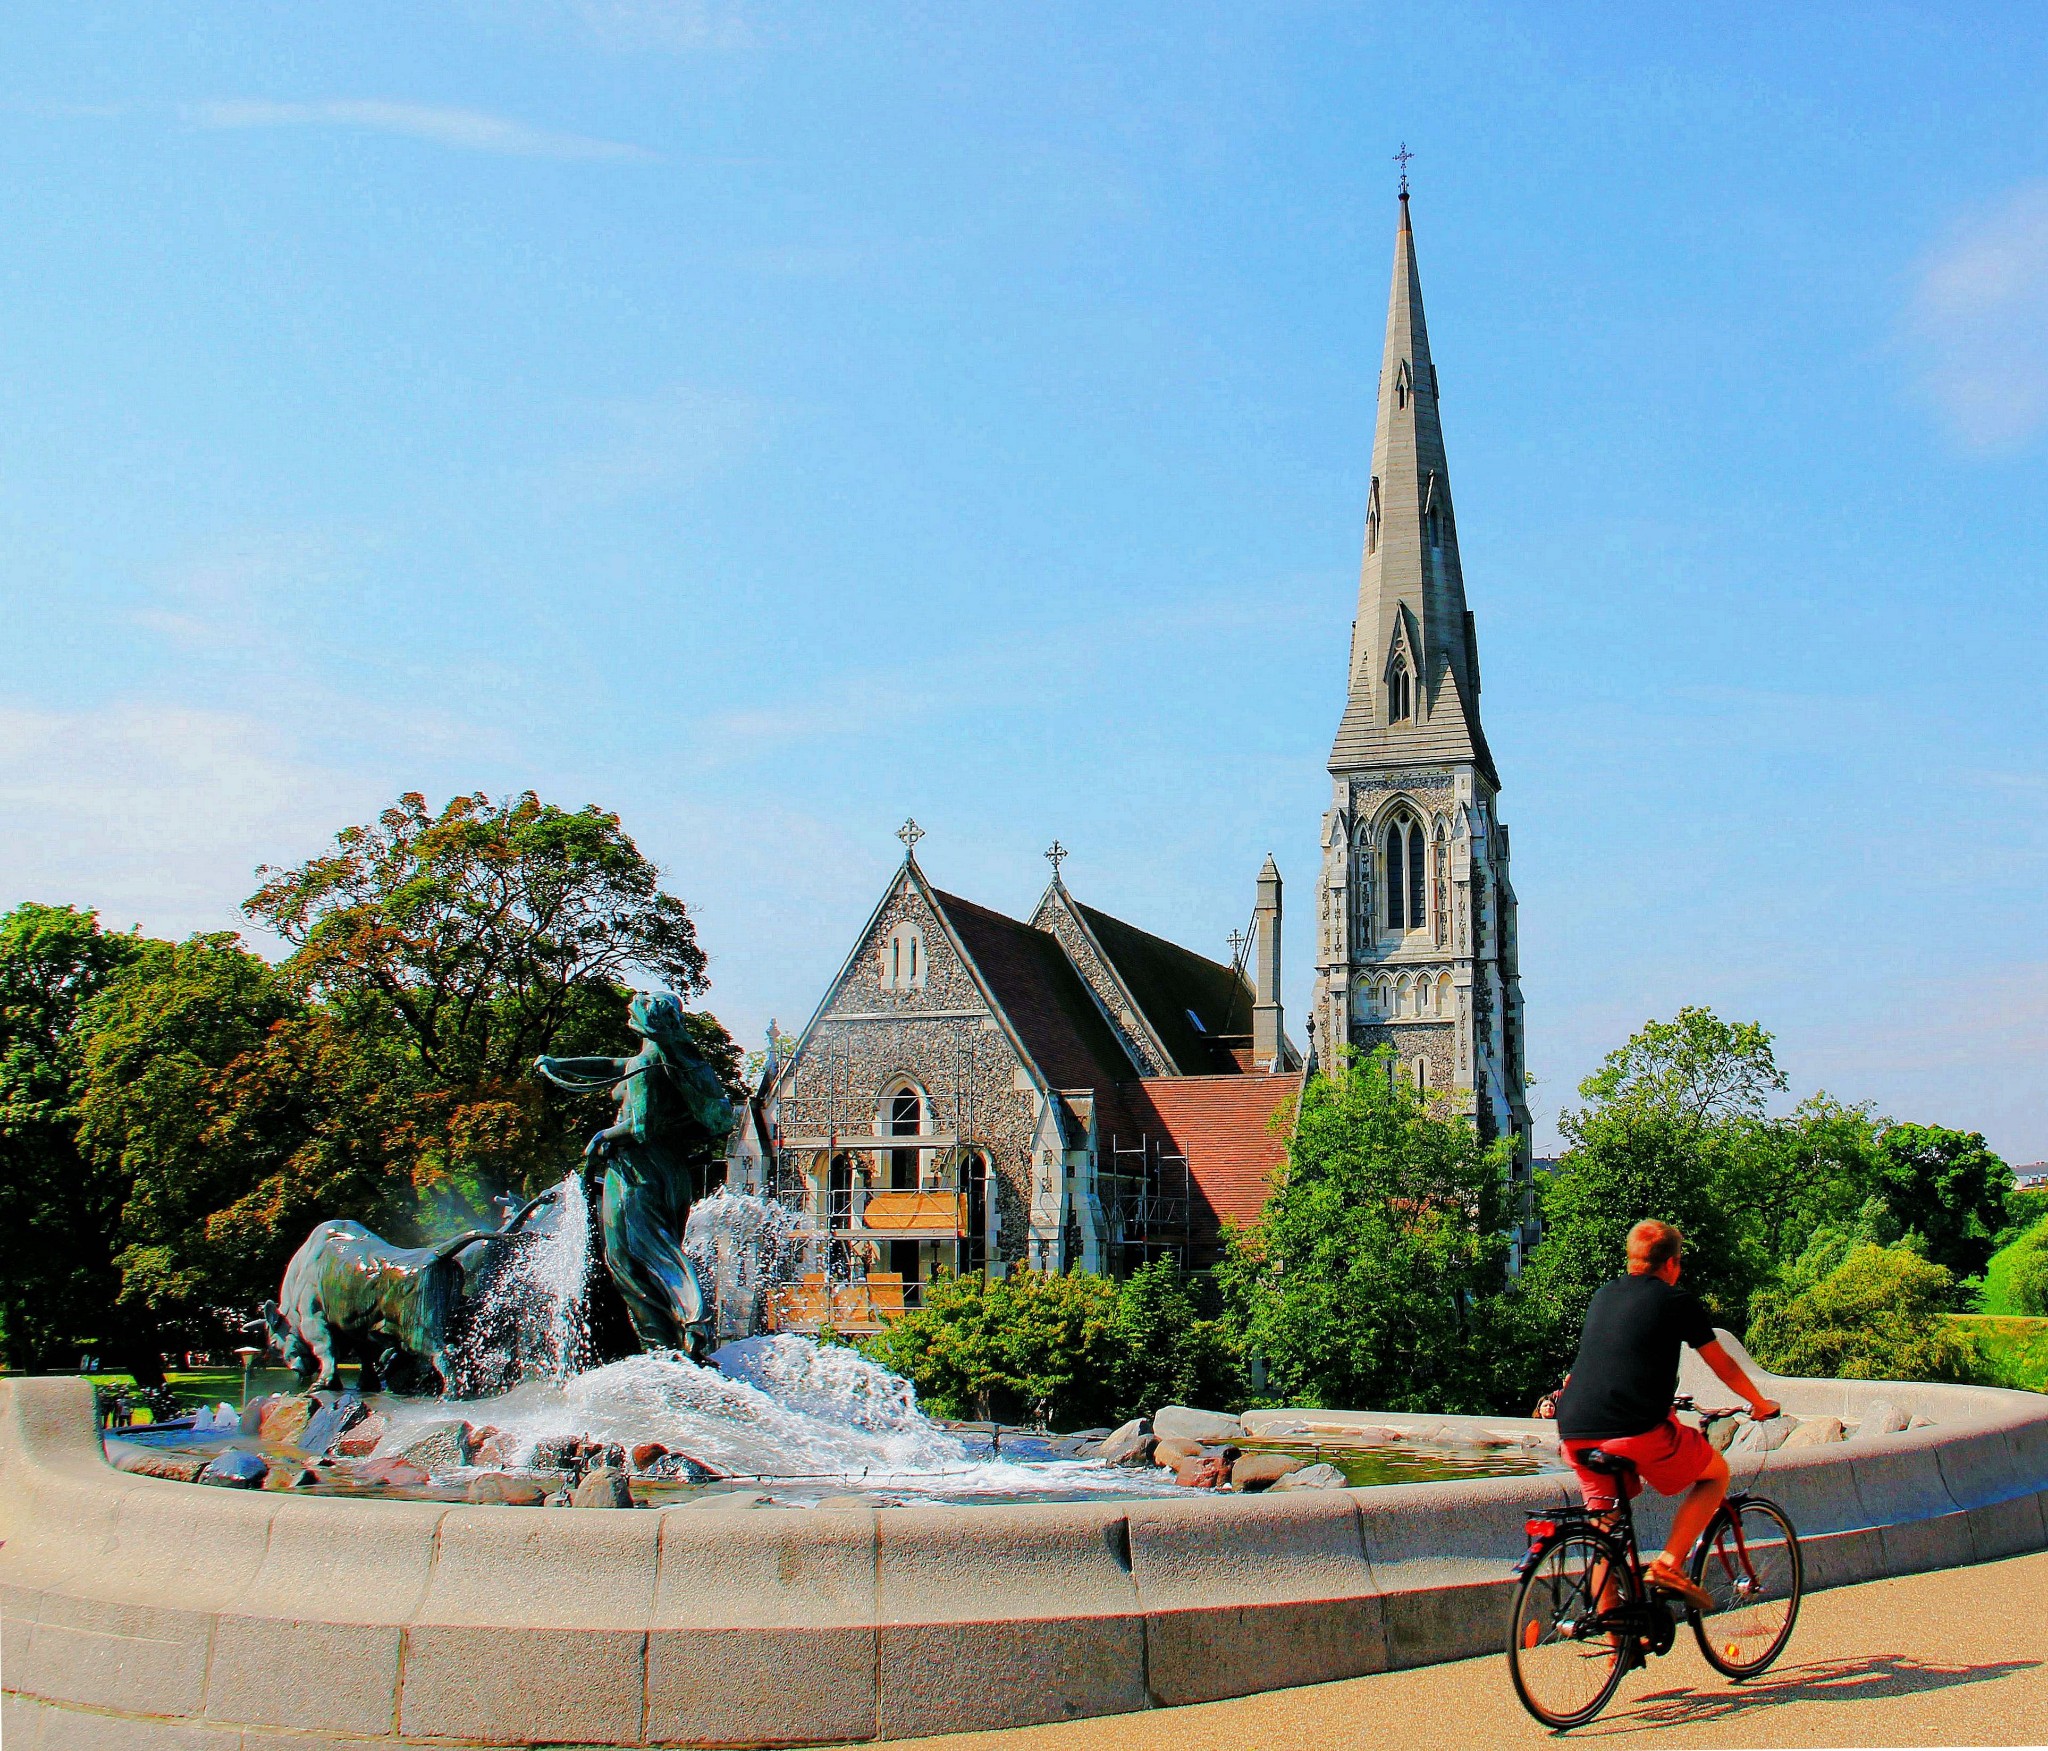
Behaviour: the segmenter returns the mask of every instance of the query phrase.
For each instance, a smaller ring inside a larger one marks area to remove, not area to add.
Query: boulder
[[[467,1421],[453,1420],[426,1425],[411,1433],[398,1450],[398,1456],[431,1475],[445,1472],[470,1465],[475,1451],[475,1430]]]
[[[727,1473],[687,1453],[665,1450],[642,1469],[643,1475],[656,1479],[696,1484],[710,1482],[726,1477]]]
[[[1833,1416],[1801,1419],[1782,1445],[1789,1449],[1816,1446],[1840,1442],[1844,1439],[1843,1423]]]
[[[428,1482],[428,1474],[423,1468],[400,1456],[388,1455],[368,1460],[360,1466],[356,1475],[364,1482],[387,1487],[417,1487]]]
[[[1911,1426],[1911,1418],[1907,1413],[1891,1401],[1879,1399],[1865,1406],[1860,1420],[1848,1438],[1852,1440],[1866,1440],[1882,1435],[1902,1432]]]
[[[347,1429],[333,1444],[332,1452],[338,1456],[348,1458],[368,1458],[389,1432],[391,1426],[389,1418],[382,1411],[373,1411]]]
[[[1242,1455],[1231,1467],[1230,1482],[1234,1489],[1250,1492],[1266,1489],[1288,1474],[1305,1468],[1307,1462],[1296,1456],[1272,1452],[1253,1452]]]
[[[533,1464],[540,1469],[568,1470],[573,1466],[584,1444],[582,1437],[574,1435],[545,1437],[534,1443]]]
[[[1327,1462],[1317,1462],[1288,1473],[1271,1484],[1270,1488],[1275,1491],[1319,1489],[1340,1489],[1348,1486],[1342,1470]]]
[[[1124,1424],[1101,1442],[1096,1457],[1106,1465],[1125,1467],[1140,1467],[1151,1463],[1157,1439],[1151,1432],[1146,1419],[1140,1418]]]
[[[317,1407],[310,1394],[294,1394],[270,1400],[261,1413],[257,1433],[263,1442],[270,1445],[298,1445],[305,1430]]]
[[[152,1448],[123,1446],[113,1461],[117,1469],[127,1473],[189,1483],[198,1481],[210,1462],[208,1455],[181,1453]]]
[[[1181,1461],[1175,1472],[1176,1482],[1183,1487],[1203,1489],[1219,1489],[1230,1481],[1231,1461],[1224,1457],[1226,1450],[1222,1452],[1205,1452]]]
[[[318,1484],[322,1481],[318,1472],[295,1460],[271,1460],[261,1486],[264,1490],[287,1491]]]
[[[1915,1414],[1910,1418],[1909,1429],[1917,1429],[1934,1426],[1933,1420],[1922,1415]]]
[[[1704,1433],[1711,1446],[1724,1452],[1730,1448],[1739,1428],[1743,1426],[1738,1419],[1730,1417],[1718,1417],[1705,1425]]]
[[[294,1445],[309,1454],[323,1455],[331,1451],[343,1435],[371,1414],[357,1392],[345,1391],[339,1393],[315,1394],[315,1409],[307,1419]]]
[[[269,1406],[276,1402],[276,1395],[261,1395],[244,1403],[239,1418],[239,1432],[245,1436],[254,1436],[260,1433],[262,1417]]]
[[[476,1442],[469,1463],[478,1468],[503,1471],[511,1466],[516,1447],[502,1432],[493,1431]]]
[[[465,1499],[471,1503],[526,1507],[541,1505],[549,1491],[533,1478],[502,1471],[486,1471],[470,1479],[465,1492]]]
[[[1245,1432],[1241,1420],[1237,1416],[1170,1404],[1158,1410],[1152,1418],[1153,1431],[1163,1440],[1174,1438],[1209,1443],[1242,1438]]]
[[[1176,1469],[1183,1461],[1201,1456],[1203,1449],[1201,1442],[1190,1438],[1173,1437],[1158,1439],[1154,1444],[1152,1451],[1152,1463],[1168,1469]]]
[[[259,1454],[238,1450],[228,1450],[217,1455],[205,1465],[199,1475],[199,1482],[227,1487],[254,1489],[262,1487],[269,1471],[268,1462]]]
[[[571,1492],[571,1506],[579,1508],[630,1508],[636,1505],[624,1470],[601,1464],[588,1471]]]
[[[629,1457],[632,1470],[636,1472],[645,1472],[658,1460],[671,1451],[661,1442],[647,1442],[636,1445],[631,1449]]]

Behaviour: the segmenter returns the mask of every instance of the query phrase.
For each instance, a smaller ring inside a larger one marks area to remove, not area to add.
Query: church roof
[[[1440,416],[1438,378],[1431,358],[1406,192],[1402,194],[1381,372],[1357,618],[1354,624],[1348,698],[1329,761],[1332,772],[1411,762],[1472,761],[1497,790],[1499,782],[1479,719],[1476,637],[1465,597]],[[1389,721],[1385,673],[1396,646],[1412,646],[1419,634],[1420,649],[1404,651],[1417,680],[1412,712],[1402,722]]]
[[[1290,1119],[1274,1120],[1278,1112],[1291,1114],[1303,1088],[1303,1073],[1297,1071],[1275,1075],[1228,1075],[1145,1079],[1119,1085],[1098,1113],[1099,1131],[1106,1137],[1114,1131],[1127,1143],[1141,1132],[1159,1140],[1187,1159],[1193,1209],[1190,1213],[1191,1238],[1203,1245],[1215,1245],[1225,1221],[1244,1227],[1258,1220],[1271,1188],[1272,1175],[1283,1163]]]
[[[1255,996],[1249,984],[1236,971],[1077,901],[1073,903],[1183,1077],[1230,1072],[1238,1063],[1225,1036],[1243,1036],[1248,1044]]]
[[[989,992],[1050,1086],[1062,1089],[1099,1087],[1130,1076],[1134,1068],[1057,941],[1048,933],[954,895],[931,888],[930,895],[972,961]]]

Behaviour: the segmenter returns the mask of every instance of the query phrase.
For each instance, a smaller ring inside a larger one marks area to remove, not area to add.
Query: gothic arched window
[[[918,1090],[913,1087],[904,1087],[895,1092],[889,1103],[889,1135],[901,1137],[916,1137],[923,1129],[923,1103]],[[891,1190],[917,1190],[920,1177],[920,1153],[914,1149],[891,1150]]]
[[[1434,939],[1439,948],[1446,946],[1448,941],[1449,882],[1448,873],[1448,837],[1444,823],[1439,819],[1435,829],[1434,876],[1432,919]]]
[[[1368,555],[1376,551],[1379,540],[1381,517],[1381,504],[1380,483],[1378,477],[1373,477],[1370,484],[1366,530],[1366,551]]]
[[[1388,677],[1388,722],[1397,723],[1407,720],[1412,711],[1411,678],[1405,659],[1397,657],[1391,667]]]
[[[1385,888],[1387,912],[1387,927],[1391,932],[1405,929],[1405,900],[1407,892],[1405,873],[1405,853],[1406,835],[1404,823],[1397,819],[1387,830],[1385,841]]]
[[[1425,897],[1426,878],[1425,843],[1420,823],[1410,823],[1408,830],[1408,928],[1423,929],[1427,920]]]

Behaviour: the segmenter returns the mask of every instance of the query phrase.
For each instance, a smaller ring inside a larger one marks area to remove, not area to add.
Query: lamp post
[[[254,1359],[262,1354],[262,1349],[252,1346],[241,1346],[234,1352],[242,1358],[242,1379],[241,1408],[246,1410],[248,1401],[250,1372]]]

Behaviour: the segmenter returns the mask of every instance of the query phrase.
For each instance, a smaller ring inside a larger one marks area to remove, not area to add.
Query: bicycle
[[[1689,1554],[1686,1573],[1716,1599],[1715,1611],[1704,1615],[1681,1601],[1648,1592],[1627,1488],[1634,1464],[1594,1449],[1580,1456],[1580,1463],[1615,1479],[1619,1504],[1610,1515],[1571,1505],[1524,1522],[1530,1545],[1514,1571],[1518,1581],[1507,1646],[1511,1673],[1520,1702],[1536,1720],[1559,1731],[1587,1723],[1607,1705],[1628,1672],[1671,1650],[1681,1613],[1690,1623],[1701,1651],[1715,1669],[1736,1682],[1760,1675],[1780,1656],[1792,1633],[1803,1591],[1803,1562],[1795,1530],[1783,1509],[1762,1496],[1732,1489]],[[1674,1409],[1693,1409],[1691,1399],[1675,1399]]]

